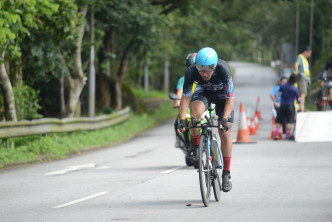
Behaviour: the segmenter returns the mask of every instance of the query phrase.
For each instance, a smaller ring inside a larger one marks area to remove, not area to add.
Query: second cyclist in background
[[[332,107],[332,59],[326,63],[326,64],[322,78],[323,80],[321,84],[321,86],[323,86],[327,84],[328,88],[328,93],[329,109],[331,109]],[[329,73],[329,78],[328,76]]]
[[[177,87],[177,93],[176,91],[177,96],[181,99],[183,91],[183,87],[185,78],[185,76],[183,76],[178,80]],[[186,64],[187,68],[192,64],[194,64],[197,53],[189,53],[186,58]],[[183,146],[181,139],[180,138],[176,131],[176,138],[175,147],[177,148],[181,148],[181,146]],[[174,107],[177,108],[180,106],[180,100],[176,100]],[[177,116],[175,123],[174,122],[175,130],[176,130],[178,125],[179,119]]]

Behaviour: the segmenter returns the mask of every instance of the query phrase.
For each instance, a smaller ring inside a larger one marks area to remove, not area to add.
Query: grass
[[[132,88],[133,93],[140,99],[153,98],[168,98],[168,95],[161,91],[150,89],[148,92],[145,92],[143,88]]]
[[[233,78],[234,78],[235,70],[235,68],[231,66],[230,67],[231,73]]]
[[[77,153],[83,150],[114,145],[120,141],[124,141],[133,136],[141,132],[154,126],[163,119],[174,117],[177,115],[177,110],[173,109],[169,103],[158,108],[150,115],[145,114],[141,115],[133,114],[129,120],[121,124],[106,128],[93,131],[84,131],[68,133],[51,133],[44,136],[40,135],[15,138],[9,139],[9,148],[5,149],[4,144],[0,144],[0,167],[3,167],[7,165],[19,163],[39,162],[65,158],[72,154]]]

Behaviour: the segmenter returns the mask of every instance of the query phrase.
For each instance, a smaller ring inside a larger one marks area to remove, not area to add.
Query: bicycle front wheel
[[[202,199],[203,202],[206,207],[208,207],[210,198],[211,182],[211,166],[210,159],[208,149],[209,149],[207,139],[204,135],[200,135],[200,143],[198,151],[198,167],[200,188]]]
[[[212,165],[214,168],[212,171],[212,183],[213,191],[215,199],[218,202],[220,200],[221,192],[221,178],[220,180],[221,174],[221,168],[219,169],[216,168],[221,167],[222,167],[221,159],[218,146],[217,139],[216,135],[214,133],[213,137],[213,141],[211,141],[212,160]]]

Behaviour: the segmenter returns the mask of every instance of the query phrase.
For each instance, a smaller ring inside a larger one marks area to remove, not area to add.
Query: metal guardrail
[[[58,119],[54,118],[47,118],[29,121],[8,122],[4,122],[0,123],[0,139],[6,140],[9,138],[23,136],[27,136],[39,134],[51,133],[68,132],[86,130],[93,130],[107,127],[112,126],[125,121],[130,118],[130,108],[128,107],[124,109],[116,112],[109,115],[101,116],[90,118],[89,117],[71,118]]]

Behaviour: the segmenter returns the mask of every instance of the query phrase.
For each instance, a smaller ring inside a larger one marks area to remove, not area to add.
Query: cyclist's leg
[[[224,168],[222,178],[222,188],[224,192],[227,192],[231,190],[232,186],[230,171],[231,158],[232,152],[232,144],[231,131],[234,119],[234,110],[233,110],[227,122],[227,123],[229,130],[225,132],[226,131],[221,131],[221,129],[219,129],[219,133],[221,140],[221,148],[223,159],[224,164]],[[224,99],[219,99],[216,95],[213,101],[216,105],[216,112],[218,116],[219,123],[220,125],[220,121],[223,117],[226,100]]]
[[[231,130],[234,120],[234,110],[233,110],[228,120],[227,121],[227,125],[229,129],[227,132],[222,132],[219,128],[219,133],[221,140],[221,149],[223,156],[228,157],[230,157],[232,153],[232,147]],[[218,123],[220,124],[221,119],[223,118],[225,105],[226,103],[226,99],[224,99],[222,95],[217,96],[219,95],[214,94],[212,102],[214,102],[216,105],[216,113],[218,116]]]
[[[175,141],[175,145],[173,145],[177,148],[181,148],[181,141],[180,136],[177,132],[177,128],[179,119],[178,115],[177,118],[176,118],[174,123],[175,135],[176,136]]]
[[[332,83],[331,79],[328,83],[328,89],[329,93],[328,97],[330,109],[332,105]]]
[[[205,94],[203,90],[198,90],[200,91],[195,91],[195,92],[192,96],[190,104],[190,112],[191,116],[195,119],[200,120],[200,119],[204,112],[207,108],[209,103],[209,99],[208,98]],[[190,129],[190,130],[192,141],[194,146],[198,146],[199,144],[199,140],[200,130],[199,128]]]

